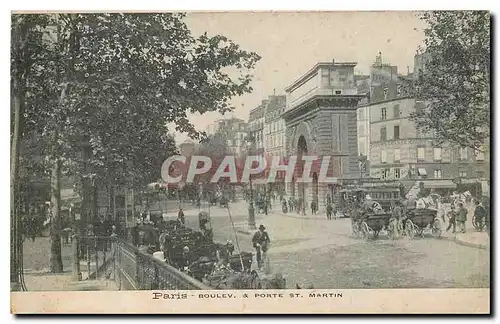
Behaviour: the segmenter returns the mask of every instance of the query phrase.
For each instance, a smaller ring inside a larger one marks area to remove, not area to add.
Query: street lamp
[[[250,196],[250,200],[248,210],[248,225],[249,229],[256,229],[255,219],[255,215],[253,191],[251,175],[249,175]],[[247,145],[247,156],[251,154],[252,150],[251,150],[254,143],[254,139],[253,136],[249,135],[246,139]]]

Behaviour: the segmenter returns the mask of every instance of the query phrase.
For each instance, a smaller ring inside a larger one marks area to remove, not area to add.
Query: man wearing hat
[[[266,252],[267,250],[268,244],[270,243],[270,239],[267,232],[265,231],[265,227],[262,225],[260,225],[258,230],[254,235],[252,239],[253,246],[256,250],[256,257],[259,269],[262,267],[261,252]]]

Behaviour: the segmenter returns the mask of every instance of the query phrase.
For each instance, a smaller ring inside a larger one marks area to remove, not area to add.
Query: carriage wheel
[[[485,225],[485,220],[483,219],[479,221],[475,216],[473,216],[472,221],[473,226],[475,230],[481,232],[484,228],[486,224]]]
[[[404,234],[404,228],[403,223],[400,219],[398,222],[397,220],[397,233],[400,234]]]
[[[359,235],[357,225],[351,218],[351,224],[352,234],[355,238],[356,237]]]
[[[411,220],[407,220],[405,226],[405,233],[408,239],[413,239],[415,235],[415,231],[413,222]]]
[[[441,224],[439,220],[437,218],[433,223],[431,230],[434,237],[438,238],[440,237],[442,232],[441,228]]]
[[[369,231],[370,233],[369,227],[365,221],[364,220],[361,224],[361,235],[362,239],[367,240],[368,240],[369,236]]]

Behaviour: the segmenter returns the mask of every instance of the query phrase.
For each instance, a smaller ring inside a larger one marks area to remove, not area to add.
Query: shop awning
[[[424,188],[433,189],[452,189],[456,188],[457,185],[451,180],[426,180],[428,181],[423,181],[424,183]]]
[[[419,168],[418,170],[418,174],[421,176],[426,176],[427,174],[427,173],[425,168]]]
[[[268,179],[266,178],[260,178],[256,179],[252,179],[252,185],[259,185],[266,184],[268,183]]]

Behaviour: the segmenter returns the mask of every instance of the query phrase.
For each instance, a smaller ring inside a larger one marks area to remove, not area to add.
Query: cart
[[[377,238],[380,232],[385,229],[388,233],[391,238],[395,238],[394,231],[394,226],[389,226],[391,221],[391,213],[381,213],[379,214],[368,214],[358,220],[354,220],[353,225],[353,231],[357,236],[367,240],[372,234],[373,238]]]
[[[429,229],[434,237],[439,238],[442,232],[440,220],[437,217],[437,210],[431,209],[415,209],[406,213],[407,218],[404,222],[404,231],[406,235],[410,240],[416,237],[423,237],[424,231],[425,229]]]

